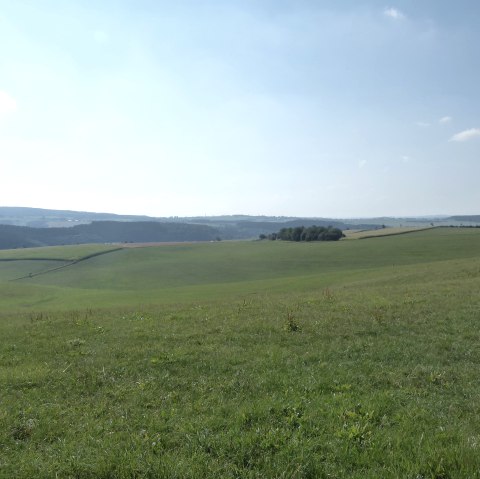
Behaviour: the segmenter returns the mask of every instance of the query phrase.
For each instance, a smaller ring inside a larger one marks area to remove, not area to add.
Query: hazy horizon
[[[238,216],[255,217],[259,217],[263,216],[267,217],[288,218],[301,218],[305,219],[312,218],[342,220],[378,219],[380,218],[403,219],[416,219],[447,218],[453,216],[479,216],[478,214],[466,215],[460,212],[452,215],[446,215],[441,213],[437,214],[415,215],[396,215],[368,216],[333,217],[310,216],[274,215],[249,215],[244,213],[238,212],[215,215],[185,215],[154,216],[141,213],[122,213],[107,211],[98,211],[81,209],[77,210],[73,210],[61,208],[45,208],[26,206],[22,206],[14,205],[10,206],[0,205],[0,209],[5,208],[22,208],[43,209],[55,211],[62,211],[78,213],[99,214],[125,216],[145,216],[155,218],[192,218],[229,216],[233,217]]]
[[[168,217],[172,216],[257,215],[337,218],[414,217],[479,214],[480,140],[480,67],[478,60],[480,5],[476,2],[354,1],[334,2],[254,0],[154,2],[149,0],[96,2],[81,0],[35,2],[30,0],[0,1],[0,205]]]

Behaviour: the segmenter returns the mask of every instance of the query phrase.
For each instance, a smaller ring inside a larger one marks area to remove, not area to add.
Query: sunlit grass
[[[345,239],[362,239],[366,238],[386,236],[409,233],[422,231],[431,228],[419,227],[388,227],[371,230],[344,230]]]
[[[117,245],[89,244],[84,245],[50,246],[46,247],[30,248],[21,248],[9,250],[0,250],[0,260],[5,259],[57,259],[69,261],[77,260],[95,253],[114,249]]]
[[[375,242],[357,254],[371,253],[370,269],[345,251],[337,257],[338,267],[302,275],[293,265],[288,276],[285,264],[303,263],[304,245],[281,245],[286,263],[278,267],[282,277],[268,279],[257,264],[249,280],[177,286],[162,294],[161,288],[144,291],[127,289],[122,292],[22,283],[3,283],[8,297],[23,288],[40,299],[55,296],[42,304],[25,306],[2,295],[2,304],[9,304],[0,315],[0,477],[69,477],[84,478],[209,477],[466,478],[480,477],[480,414],[478,372],[480,364],[480,335],[478,331],[480,276],[479,236],[425,231],[410,244],[406,236],[397,237],[389,250],[389,238],[351,242],[352,246]],[[218,249],[220,263],[228,260],[227,250]],[[270,264],[274,264],[277,246],[272,246]],[[451,252],[458,243],[463,244],[462,253]],[[246,259],[249,246],[239,252]],[[177,267],[188,267],[187,259]]]

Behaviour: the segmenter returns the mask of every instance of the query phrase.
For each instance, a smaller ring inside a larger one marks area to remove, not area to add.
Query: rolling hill
[[[42,246],[67,245],[93,243],[159,242],[208,241],[216,240],[219,236],[219,231],[209,226],[179,223],[133,222],[107,221],[99,221],[88,224],[77,225],[70,228],[36,228],[6,225],[0,225],[0,249],[37,247]]]
[[[402,235],[341,242],[301,245],[289,242],[230,242],[168,245],[139,248],[118,248],[106,245],[77,246],[34,249],[35,259],[29,249],[0,252],[0,277],[6,280],[23,279],[14,283],[17,290],[16,298],[22,298],[24,289],[27,309],[48,291],[49,301],[42,300],[45,306],[51,303],[51,307],[68,305],[71,297],[73,302],[78,305],[92,303],[91,294],[102,304],[141,304],[145,302],[169,302],[200,297],[228,296],[235,292],[248,294],[274,290],[297,291],[386,274],[390,275],[399,268],[461,259],[476,258],[480,253],[480,229],[437,228]],[[74,257],[76,248],[83,253]]]
[[[478,323],[480,276],[480,228],[436,228],[399,235],[327,243],[251,242],[221,242],[122,248],[104,244],[0,250],[0,477],[150,478],[154,477],[203,478],[337,477],[355,479],[367,477],[477,478],[480,465],[478,446],[480,419],[478,370],[480,363]]]

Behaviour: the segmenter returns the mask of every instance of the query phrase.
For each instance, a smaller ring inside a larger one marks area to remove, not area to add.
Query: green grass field
[[[41,259],[52,260],[56,260],[73,261],[101,252],[109,251],[117,247],[114,245],[89,244],[85,245],[52,246],[48,247],[28,248],[23,248],[11,250],[0,250],[0,261],[7,259],[26,260],[34,259],[35,260]]]
[[[433,227],[387,227],[378,229],[370,230],[348,230],[344,231],[345,239],[362,239],[374,237],[386,236],[402,234],[422,231],[427,229],[431,229]]]
[[[71,264],[95,251],[82,246],[52,249],[47,257],[38,248],[31,257],[28,250],[3,251],[0,264],[0,477],[117,478],[437,478],[480,478],[480,383],[478,377],[480,362],[480,230],[440,228],[402,235],[332,243],[228,242],[122,249]],[[46,271],[59,262],[64,268],[30,277],[29,273]]]

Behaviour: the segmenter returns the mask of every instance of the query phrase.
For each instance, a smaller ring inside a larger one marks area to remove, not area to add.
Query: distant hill
[[[302,218],[283,216],[263,216],[233,215],[182,217],[156,217],[75,211],[20,207],[0,207],[0,248],[24,246],[54,245],[99,242],[122,242],[191,241],[210,240],[219,237],[223,239],[243,239],[258,238],[260,234],[268,235],[284,228],[303,226],[317,226],[338,228],[342,230],[373,230],[384,226],[393,227],[468,226],[480,224],[480,215],[446,217],[441,215],[425,217],[406,217],[402,218],[382,217],[363,219]],[[8,229],[6,225],[17,228]],[[21,227],[31,229],[17,229]]]
[[[337,220],[307,219],[298,218],[287,221],[239,221],[235,223],[227,224],[215,224],[213,221],[206,224],[217,227],[223,237],[227,239],[244,238],[256,238],[261,234],[269,235],[278,231],[283,228],[288,228],[302,226],[308,227],[311,226],[321,226],[326,227],[331,226],[342,230],[354,228],[371,229],[377,228],[377,225],[366,225],[356,226],[347,224]]]
[[[342,229],[375,229],[378,224],[359,221],[351,224],[338,220],[322,218],[300,218],[281,216],[261,216],[233,215],[190,217],[156,217],[129,215],[119,215],[107,213],[99,213],[19,207],[0,207],[0,225],[22,226],[40,229],[47,228],[70,228],[105,221],[139,223],[183,224],[208,226],[215,230],[215,236],[219,236],[223,239],[243,239],[256,238],[261,234],[269,234],[275,232],[284,227],[307,226],[330,226]],[[40,234],[44,237],[71,238],[73,234],[60,231],[33,235],[28,232],[28,238],[36,238]],[[16,244],[24,234],[17,232],[8,232],[11,238],[10,243]],[[3,239],[3,243],[7,243],[7,230],[2,230]],[[112,241],[125,241],[123,237]],[[158,241],[156,238],[145,241]],[[54,244],[71,244],[63,242]]]
[[[354,227],[371,227],[377,224],[360,221],[350,224],[343,221],[325,218],[303,218],[283,216],[260,216],[238,215],[179,217],[153,217],[142,215],[121,215],[109,213],[99,213],[65,210],[58,210],[23,207],[0,207],[0,224],[4,224],[20,226],[28,226],[37,228],[56,227],[72,227],[79,224],[86,224],[101,221],[147,222],[202,224],[218,227],[232,227],[244,231],[265,227],[269,231],[276,231],[279,224],[286,227],[303,225],[308,226],[315,224],[321,226],[331,225],[345,228]]]
[[[480,223],[480,215],[462,215],[458,216],[454,216],[448,217],[454,220],[459,222],[472,223]]]
[[[85,225],[78,225],[71,228],[38,228],[10,225],[0,225],[0,249],[45,246],[66,245],[92,243],[155,242],[211,241],[217,239],[219,234],[218,230],[206,225],[197,225],[180,223],[130,222],[100,221]]]
[[[0,224],[7,224],[21,226],[40,227],[38,228],[51,227],[70,227],[79,224],[86,224],[95,221],[155,221],[158,219],[147,216],[125,215],[118,215],[110,213],[97,213],[77,211],[44,209],[39,208],[21,207],[0,207]]]

